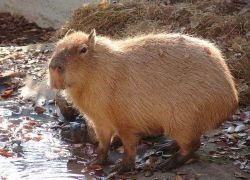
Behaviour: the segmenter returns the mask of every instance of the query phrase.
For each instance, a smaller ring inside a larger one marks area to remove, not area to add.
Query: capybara
[[[118,172],[128,171],[135,166],[136,145],[142,136],[163,134],[174,140],[179,146],[179,151],[169,159],[156,166],[167,170],[178,167],[188,160],[191,156],[200,146],[200,138],[204,133],[217,127],[229,117],[237,109],[238,97],[234,82],[229,70],[221,53],[212,43],[201,39],[179,34],[151,34],[120,40],[114,40],[100,36],[96,36],[95,29],[89,34],[82,32],[75,32],[65,36],[57,44],[49,64],[50,83],[53,88],[64,89],[74,105],[85,115],[95,131],[99,142],[97,154],[97,158],[93,163],[106,163],[111,137],[115,135],[119,136],[124,146],[124,153],[122,161],[118,167]]]

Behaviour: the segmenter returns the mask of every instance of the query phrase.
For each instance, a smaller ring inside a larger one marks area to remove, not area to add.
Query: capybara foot
[[[108,162],[107,157],[108,156],[102,156],[98,157],[89,163],[91,165],[98,165],[96,164],[100,165],[103,165],[107,163]]]
[[[193,157],[193,153],[191,153],[187,155],[182,155],[178,152],[177,152],[168,159],[164,160],[163,159],[161,163],[156,164],[155,169],[164,172],[177,168],[181,166],[186,162],[192,158]]]
[[[156,151],[161,151],[171,153],[176,153],[180,148],[178,144],[174,141],[171,141],[167,142],[163,144],[161,144],[156,147]]]

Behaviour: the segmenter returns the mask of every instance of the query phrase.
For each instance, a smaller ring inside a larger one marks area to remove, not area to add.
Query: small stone
[[[36,106],[34,109],[37,114],[43,114],[46,110],[46,109],[40,106]]]
[[[19,52],[22,51],[22,48],[18,47],[15,49],[15,52]]]
[[[244,137],[248,134],[246,133],[238,133],[238,136],[240,137]]]
[[[228,136],[227,134],[227,138],[233,140],[236,138],[234,136],[229,134]]]
[[[232,134],[232,135],[235,139],[239,138],[239,135],[236,133]]]
[[[237,147],[230,147],[230,149],[234,151],[239,150],[241,149]]]
[[[248,112],[242,112],[244,113],[240,114],[240,119],[243,120],[250,120],[250,111],[246,111]]]
[[[232,118],[235,122],[235,120],[239,120],[239,116],[237,115],[232,115]]]
[[[230,126],[226,131],[228,132],[226,133],[233,133],[235,130],[234,126]]]
[[[43,68],[39,67],[37,67],[33,69],[35,70],[33,71],[39,71]]]
[[[241,132],[245,130],[246,128],[246,127],[243,123],[242,125],[238,125],[235,129],[235,132]]]
[[[48,101],[48,104],[55,104],[55,100],[53,99],[52,99]]]
[[[245,166],[246,171],[247,170],[250,170],[250,166]]]
[[[31,60],[27,62],[29,63],[27,64],[33,64],[37,61],[33,60]]]

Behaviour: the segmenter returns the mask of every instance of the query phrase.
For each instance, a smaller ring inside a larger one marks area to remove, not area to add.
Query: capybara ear
[[[73,29],[69,29],[66,33],[64,37],[65,37],[70,34],[76,31]]]
[[[89,35],[88,38],[88,43],[89,47],[94,49],[96,42],[96,32],[94,28]]]

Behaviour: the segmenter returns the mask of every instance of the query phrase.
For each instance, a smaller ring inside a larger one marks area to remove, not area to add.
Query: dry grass
[[[147,3],[143,1],[129,1],[123,4],[121,3],[115,4],[101,3],[97,5],[86,5],[76,10],[73,15],[71,21],[68,22],[62,29],[58,31],[58,36],[62,35],[70,28],[77,30],[81,30],[86,32],[90,32],[94,27],[98,33],[104,35],[120,38],[128,35],[123,32],[129,32],[130,26],[146,21],[148,21],[144,24],[148,27],[140,30],[143,31],[149,28],[148,25],[151,24],[157,27],[160,23],[164,23],[166,15],[164,6],[159,5],[159,2],[155,1],[154,3]]]

